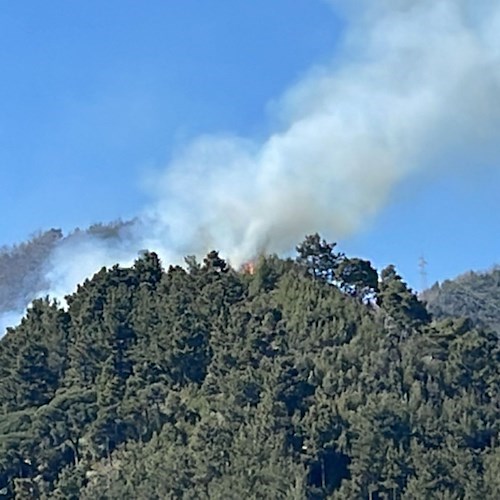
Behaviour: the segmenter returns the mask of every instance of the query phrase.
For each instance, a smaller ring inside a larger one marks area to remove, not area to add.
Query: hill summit
[[[187,256],[185,267],[172,266],[165,270],[156,254],[147,251],[130,267],[103,268],[67,298],[67,310],[51,299],[35,300],[18,327],[10,329],[0,343],[0,498],[282,499],[495,498],[500,489],[498,431],[499,348],[496,333],[467,319],[434,319],[391,265],[378,274],[367,261],[337,253],[335,245],[311,234],[298,246],[295,260],[265,254],[256,259],[251,272],[231,268],[214,250],[201,262]]]

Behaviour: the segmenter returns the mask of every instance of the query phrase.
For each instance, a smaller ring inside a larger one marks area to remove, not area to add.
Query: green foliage
[[[341,289],[353,296],[358,297],[362,300],[374,295],[378,290],[378,274],[369,261],[357,258],[346,259],[341,261],[335,273],[336,278],[340,284]]]
[[[303,242],[296,247],[298,255],[297,261],[313,278],[329,282],[332,282],[335,276],[335,272],[340,262],[342,261],[343,255],[334,252],[336,244],[327,242],[326,240],[322,240],[319,234],[315,234],[306,236]]]
[[[155,253],[144,252],[131,268],[103,268],[68,298],[67,312],[48,299],[36,301],[20,325],[0,340],[0,498],[92,499],[96,498],[193,499],[344,499],[497,498],[499,457],[498,401],[500,353],[497,336],[465,319],[448,319],[432,322],[428,311],[391,266],[378,275],[368,261],[336,254],[333,245],[313,234],[300,247],[297,261],[262,255],[255,263],[253,274],[235,271],[214,251],[200,263],[190,256],[186,268],[172,267],[165,271]]]
[[[424,305],[411,290],[397,273],[394,266],[390,265],[381,272],[379,290],[377,298],[379,304],[389,316],[401,326],[417,327],[430,322],[431,317]]]
[[[426,303],[428,309],[435,318],[441,319],[449,317],[468,317],[477,325],[494,330],[500,337],[500,268],[495,268],[488,272],[480,273],[470,272],[452,280],[446,280],[441,285],[437,283],[423,293],[422,298]]]

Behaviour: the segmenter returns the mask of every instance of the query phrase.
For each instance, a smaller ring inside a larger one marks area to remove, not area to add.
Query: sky
[[[166,223],[172,232],[203,224],[210,225],[211,244],[232,250],[243,229],[232,230],[232,226],[219,231],[220,215],[233,206],[228,202],[204,220],[204,212],[221,198],[219,178],[236,178],[222,185],[242,198],[241,223],[246,224],[245,214],[262,210],[264,215],[248,219],[261,241],[269,238],[269,231],[288,226],[287,217],[295,220],[308,210],[315,193],[321,202],[270,249],[285,253],[293,248],[292,240],[303,228],[327,232],[345,253],[370,259],[379,268],[392,262],[414,289],[424,284],[418,265],[422,255],[427,262],[427,284],[449,278],[471,269],[486,269],[500,262],[500,119],[493,109],[500,106],[499,79],[491,68],[500,48],[484,21],[493,2],[457,0],[464,12],[451,14],[448,0],[436,0],[443,10],[426,13],[427,0],[412,11],[412,0],[385,0],[377,13],[363,1],[294,0],[212,1],[53,0],[45,1],[3,2],[0,11],[0,184],[0,246],[18,243],[40,230],[56,227],[66,230],[162,210],[170,213]],[[350,151],[356,152],[356,175],[322,175],[332,161],[340,174],[350,167]],[[299,147],[304,136],[312,143],[325,132],[332,133],[305,155]],[[306,197],[292,182],[302,183],[310,171],[315,180]],[[322,127],[321,106],[343,117]],[[196,172],[195,200],[181,198],[179,190],[188,189]],[[281,213],[268,228],[261,229],[265,211]],[[265,178],[277,197],[271,202],[260,190]],[[420,17],[432,27],[415,42]],[[350,223],[328,224],[328,210]],[[444,51],[429,62],[434,47],[421,45],[428,41]],[[398,53],[401,46],[415,54],[415,61]],[[448,86],[442,84],[455,69],[459,76]],[[330,141],[337,151],[330,156],[324,145]],[[330,185],[324,194],[317,193],[323,182]],[[253,240],[242,254],[258,248]],[[293,162],[293,169],[280,165],[285,159]],[[382,152],[373,142],[386,141]],[[403,58],[398,62],[388,58],[387,53]],[[308,133],[295,133],[305,123]],[[198,170],[190,165],[195,161],[204,165]],[[231,137],[221,147],[219,137]],[[279,162],[265,160],[276,153]],[[367,182],[382,171],[382,179]],[[254,187],[252,172],[260,173]],[[307,167],[312,157],[319,166]],[[191,249],[184,239],[178,246]],[[378,125],[386,134],[375,134]]]

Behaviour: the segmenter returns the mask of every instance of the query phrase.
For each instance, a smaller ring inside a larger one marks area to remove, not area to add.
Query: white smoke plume
[[[141,215],[119,245],[90,239],[60,247],[53,257],[50,273],[51,295],[60,296],[71,291],[77,283],[103,265],[129,264],[143,247],[158,251],[165,264],[181,261],[185,254],[201,255],[215,247],[236,266],[261,251],[287,252],[308,233],[319,231],[328,238],[336,240],[360,230],[384,205],[400,181],[417,172],[428,172],[450,161],[453,168],[500,163],[500,3],[492,0],[394,0],[341,2],[330,0],[335,9],[343,9],[347,20],[345,41],[330,65],[312,68],[304,78],[286,91],[273,107],[278,125],[270,135],[262,140],[229,136],[208,135],[199,138],[184,148],[167,167],[160,179],[155,179],[154,203]]]
[[[497,145],[500,138],[500,4],[492,1],[401,0],[376,2],[377,8],[359,1],[352,15],[343,52],[330,67],[314,68],[304,79],[287,91],[278,103],[280,128],[261,142],[234,137],[202,137],[189,146],[169,165],[157,190],[158,203],[152,216],[156,227],[163,228],[172,247],[191,252],[217,246],[237,264],[262,249],[285,252],[306,233],[319,231],[336,240],[357,231],[383,206],[400,180],[420,169],[430,169],[449,158],[473,159],[476,166],[492,152],[500,159]]]

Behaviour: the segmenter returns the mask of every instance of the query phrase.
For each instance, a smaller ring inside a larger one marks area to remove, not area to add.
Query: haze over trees
[[[43,271],[46,263],[57,244],[63,237],[61,230],[52,229],[35,236],[25,243],[11,247],[5,247],[0,250],[0,311],[8,311],[25,307],[34,297],[32,292],[45,289],[47,284]]]
[[[67,298],[67,311],[49,299],[35,301],[18,327],[10,330],[0,343],[0,496],[4,498],[97,498],[346,499],[497,498],[499,483],[499,347],[496,333],[467,319],[434,320],[391,265],[379,277],[368,261],[344,256],[315,234],[298,246],[297,260],[262,255],[254,264],[252,273],[232,269],[214,250],[200,263],[188,257],[187,268],[173,267],[164,270],[156,254],[147,251],[129,268],[103,268]]]
[[[0,247],[0,314],[12,311],[23,311],[31,301],[43,292],[49,289],[51,284],[48,278],[53,263],[54,253],[61,245],[75,242],[82,238],[104,241],[109,240],[117,240],[130,222],[117,221],[109,224],[95,224],[84,230],[77,229],[65,236],[60,229],[52,229],[33,235],[29,240],[18,245]],[[1,331],[0,336],[5,332]]]

